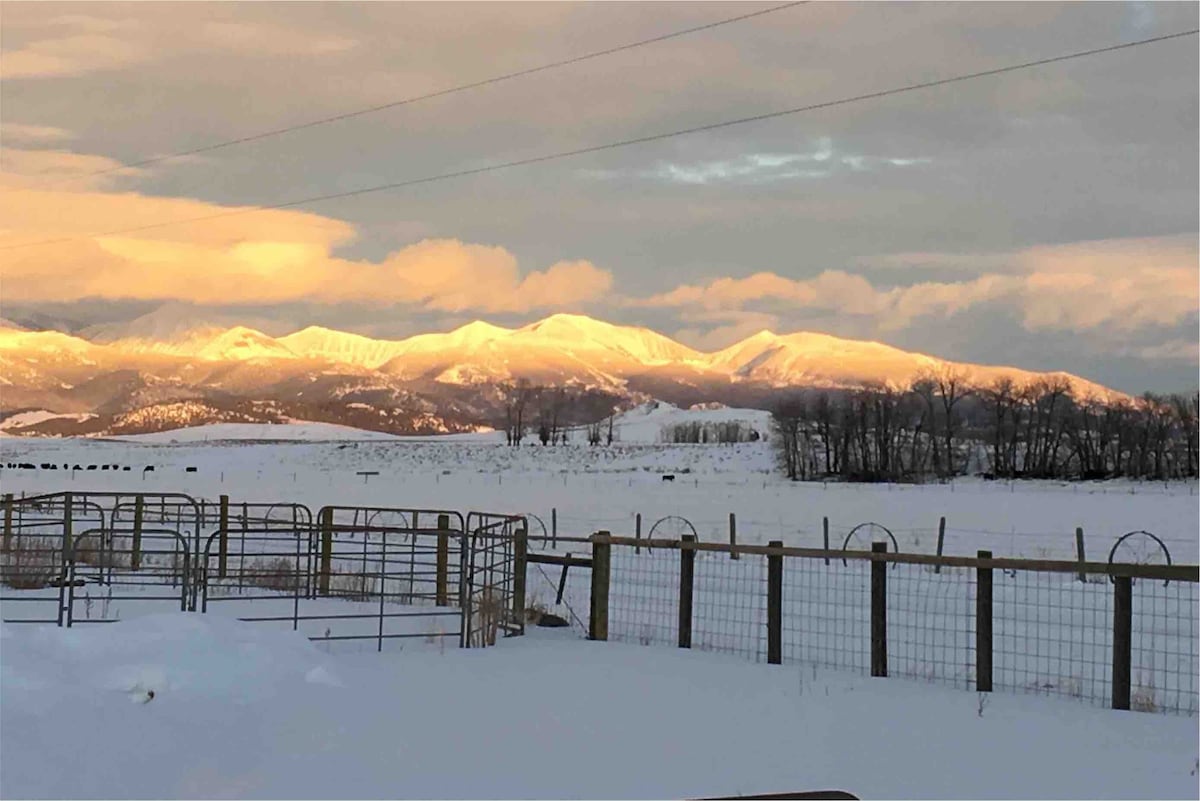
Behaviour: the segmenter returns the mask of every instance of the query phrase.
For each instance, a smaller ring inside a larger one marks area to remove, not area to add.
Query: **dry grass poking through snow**
[[[40,589],[48,586],[58,578],[60,570],[61,554],[54,546],[58,539],[33,535],[14,535],[0,552],[0,582],[15,589],[25,590]]]

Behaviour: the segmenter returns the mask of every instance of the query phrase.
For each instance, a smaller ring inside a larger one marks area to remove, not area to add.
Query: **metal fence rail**
[[[122,608],[136,603],[138,613],[158,607],[229,614],[245,621],[288,626],[317,641],[374,641],[379,651],[387,640],[420,637],[430,641],[451,639],[464,646],[494,645],[496,632],[523,633],[526,523],[524,517],[471,512],[472,530],[468,538],[467,518],[454,510],[325,506],[315,516],[301,503],[235,502],[224,496],[213,504],[176,493],[71,493],[3,500],[3,529],[0,541],[0,598],[4,622],[75,624],[115,622]]]

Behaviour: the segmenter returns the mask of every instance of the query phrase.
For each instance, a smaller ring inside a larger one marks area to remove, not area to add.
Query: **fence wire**
[[[1099,705],[1108,705],[1112,694],[1112,585],[1106,576],[1089,576],[1089,581],[1080,582],[1074,574],[1023,571],[996,571],[994,575],[994,684],[997,689],[1068,697]]]
[[[822,560],[785,558],[783,566],[782,633],[783,658],[785,662],[800,662],[819,666],[868,673],[870,665],[870,630],[869,561],[831,559],[827,566]]]
[[[968,568],[944,568],[937,573],[932,565],[896,564],[887,570],[887,627],[889,675],[918,679],[964,688],[972,686],[975,678],[974,651],[975,622],[974,617],[976,588],[975,571]]]
[[[746,555],[734,561],[727,553],[700,551],[695,554],[693,600],[692,648],[699,650],[738,654],[758,662],[766,660],[767,557]]]
[[[1080,582],[1078,574],[1032,569],[1012,570],[992,569],[992,683],[995,690],[1059,696],[1106,707],[1113,703],[1113,584],[1107,575],[1095,574]],[[891,562],[886,569],[887,675],[974,689],[978,680],[976,616],[979,600],[978,569]],[[871,667],[871,562],[860,558],[783,557],[781,640],[782,661],[869,674]],[[1200,671],[1197,585],[1191,581],[1133,580],[1131,705],[1136,710],[1196,715]],[[767,556],[745,554],[733,561],[728,552],[705,550],[695,553],[691,648],[737,654],[756,661],[767,660]],[[680,551],[661,547],[651,551],[617,543],[611,549],[609,637],[615,640],[672,646],[679,643]]]
[[[1196,715],[1198,711],[1198,679],[1200,668],[1197,651],[1197,642],[1200,637],[1200,621],[1197,617],[1197,584],[1189,582],[1134,579],[1132,588],[1133,622],[1131,671],[1131,707],[1136,710],[1151,712],[1160,711]]]
[[[609,596],[609,639],[646,645],[676,645],[678,641],[678,608],[680,568],[680,551],[673,549],[641,549],[639,554],[634,548],[614,547],[611,554],[611,574]]]

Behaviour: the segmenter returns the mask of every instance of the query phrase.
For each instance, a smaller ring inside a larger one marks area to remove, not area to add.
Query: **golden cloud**
[[[810,279],[791,279],[765,271],[743,278],[719,278],[704,284],[682,285],[666,293],[628,302],[634,306],[702,309],[711,312],[753,309],[757,304],[777,308],[782,303],[793,307],[875,318],[881,330],[904,328],[920,317],[954,315],[985,303],[1000,302],[1017,309],[1027,330],[1089,330],[1103,326],[1119,331],[1175,325],[1200,312],[1196,243],[1193,237],[1161,237],[1095,241],[1034,248],[1010,254],[903,254],[901,260],[919,259],[932,263],[1008,265],[1007,272],[988,272],[963,281],[927,282],[880,289],[863,276],[832,269]]]
[[[351,301],[382,305],[405,304],[446,312],[512,312],[578,306],[602,296],[612,287],[612,274],[585,261],[562,261],[544,270],[522,273],[514,256],[502,247],[465,243],[451,239],[425,240],[387,255],[381,262],[344,259],[332,252],[355,237],[355,228],[340,220],[295,210],[256,210],[254,214],[219,216],[243,210],[192,200],[99,190],[61,191],[32,188],[50,176],[77,175],[110,165],[108,160],[54,151],[14,151],[4,165],[15,168],[0,179],[1,246],[64,239],[59,243],[9,249],[0,256],[0,276],[6,301],[24,302],[91,298],[188,301],[205,304],[251,304],[296,301],[330,302]],[[93,232],[206,216],[211,219],[123,234],[92,236]]]

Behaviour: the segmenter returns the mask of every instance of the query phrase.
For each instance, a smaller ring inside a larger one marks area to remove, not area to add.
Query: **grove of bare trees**
[[[781,470],[791,479],[834,478],[852,481],[922,481],[975,473],[990,478],[1098,479],[1123,477],[1158,480],[1198,476],[1198,428],[1200,393],[1107,398],[1075,397],[1067,380],[1050,376],[1021,385],[1005,377],[985,386],[971,386],[962,373],[947,369],[919,374],[905,390],[879,384],[852,390],[798,391],[781,400],[773,410],[774,442]]]

